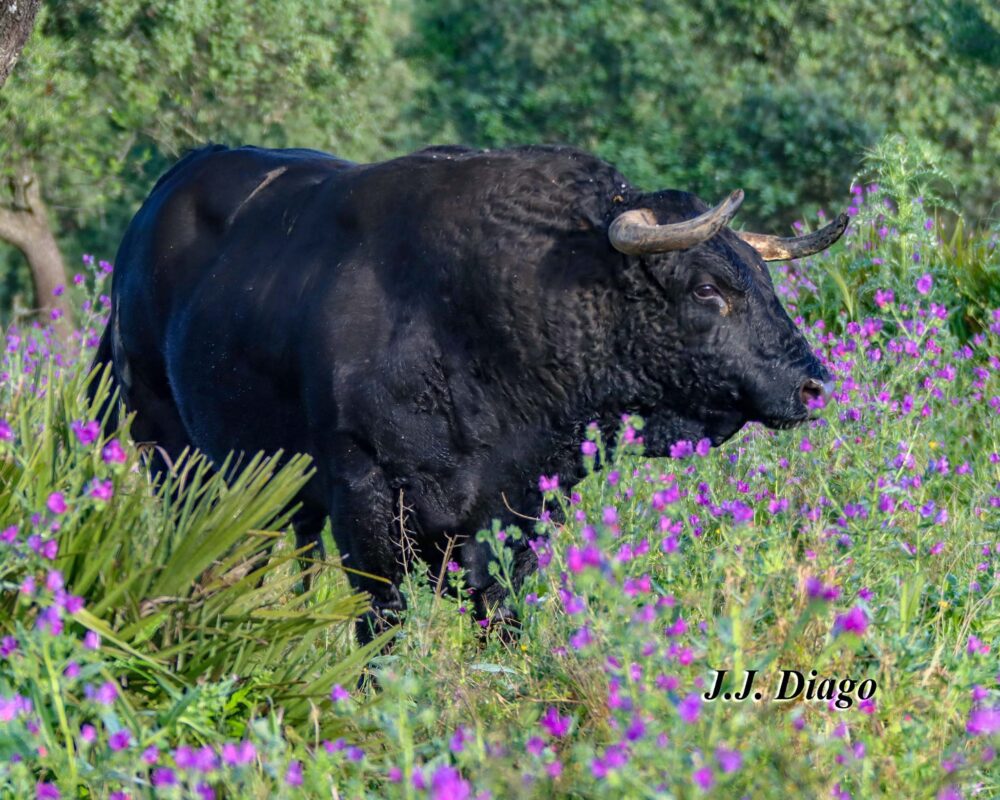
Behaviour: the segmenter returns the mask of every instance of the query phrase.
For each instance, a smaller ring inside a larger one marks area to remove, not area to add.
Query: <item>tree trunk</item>
[[[56,297],[56,287],[67,287],[66,271],[60,250],[52,232],[38,182],[34,176],[22,171],[18,176],[14,194],[15,202],[13,207],[0,207],[0,238],[18,248],[28,260],[35,292],[35,307],[44,313],[46,322],[52,320],[54,311],[59,319],[55,327],[61,338],[65,339],[71,327],[72,310],[65,292]]]
[[[41,0],[0,0],[0,87],[2,87],[15,65],[27,39],[33,29],[35,18],[41,4]]]

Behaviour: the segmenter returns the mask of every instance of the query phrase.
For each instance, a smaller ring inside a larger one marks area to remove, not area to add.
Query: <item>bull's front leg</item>
[[[489,542],[479,542],[472,538],[462,543],[460,556],[462,565],[466,571],[468,584],[472,592],[476,619],[485,623],[485,627],[499,630],[502,635],[509,635],[518,628],[519,620],[516,610],[511,606],[508,588],[489,572],[489,564],[495,560]],[[526,534],[521,540],[501,545],[513,549],[513,556],[510,583],[515,591],[519,591],[526,578],[538,569],[537,557],[528,544],[528,537],[532,534]]]
[[[339,455],[340,476],[334,483],[330,514],[333,534],[352,587],[371,596],[371,607],[357,622],[356,633],[359,644],[364,645],[399,622],[407,603],[399,587],[404,577],[404,555],[398,522],[394,512],[393,492],[381,469],[356,449],[349,449]]]

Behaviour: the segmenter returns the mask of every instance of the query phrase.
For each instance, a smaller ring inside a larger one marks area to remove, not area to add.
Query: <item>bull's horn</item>
[[[796,237],[785,238],[769,235],[737,231],[735,232],[742,240],[756,249],[765,261],[779,261],[800,258],[819,252],[829,247],[840,238],[848,226],[849,218],[847,214],[840,214],[835,220],[826,226],[812,233]]]
[[[655,214],[648,207],[624,212],[613,221],[609,229],[609,236],[612,246],[619,251],[631,255],[652,254],[690,248],[710,238],[729,222],[735,214],[744,197],[743,190],[736,190],[716,207],[692,219],[670,224],[657,224]]]

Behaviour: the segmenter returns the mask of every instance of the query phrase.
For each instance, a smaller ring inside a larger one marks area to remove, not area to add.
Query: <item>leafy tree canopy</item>
[[[392,20],[383,0],[148,0],[62,0],[44,7],[14,76],[0,95],[0,173],[6,185],[0,203],[16,207],[17,177],[29,172],[39,183],[68,253],[96,247],[105,256],[115,246],[129,217],[158,174],[185,149],[209,141],[332,149],[350,157],[369,157],[385,151],[384,132],[393,109],[393,87],[389,36]]]
[[[744,218],[792,220],[804,204],[824,204],[842,199],[865,150],[891,129],[934,141],[950,171],[957,175],[963,206],[979,215],[987,214],[993,201],[1000,142],[996,102],[1000,85],[1000,9],[988,0],[943,3],[936,0],[844,0],[839,3],[773,0],[706,0],[678,3],[619,0],[417,0],[413,57],[431,73],[421,97],[421,106],[432,109],[442,136],[491,145],[540,140],[571,142],[600,152],[645,187],[681,186],[694,189],[710,200],[740,184],[750,191]]]

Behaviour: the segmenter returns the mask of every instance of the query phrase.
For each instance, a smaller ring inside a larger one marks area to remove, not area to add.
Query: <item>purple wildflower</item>
[[[61,515],[68,509],[63,494],[60,492],[53,492],[48,497],[46,505],[50,512],[57,515]]]
[[[540,724],[551,737],[558,738],[564,736],[568,733],[572,718],[569,716],[560,716],[557,709],[551,705],[540,720]]]
[[[868,619],[863,609],[859,606],[854,606],[847,613],[837,616],[834,625],[834,630],[839,633],[852,633],[860,636],[864,635],[868,627]]]
[[[128,730],[123,729],[112,734],[109,738],[109,746],[112,751],[120,751],[128,748],[131,743],[131,736]]]
[[[471,793],[471,787],[462,777],[458,770],[449,765],[442,765],[436,769],[431,778],[430,796],[431,800],[468,800]]]
[[[108,501],[113,497],[114,487],[113,481],[109,480],[102,481],[98,478],[94,478],[91,483],[89,493],[91,497],[101,501]]]
[[[302,770],[302,763],[298,761],[291,761],[288,766],[285,776],[285,781],[288,786],[301,786],[303,781]]]
[[[686,440],[681,440],[671,445],[669,452],[670,457],[674,459],[682,459],[690,456],[695,452],[694,447],[690,441]]]
[[[989,735],[1000,733],[1000,706],[993,708],[975,708],[970,711],[966,726],[966,732],[970,735],[974,736],[983,735]]]
[[[332,701],[338,703],[350,699],[350,694],[339,684],[335,684],[332,689],[330,696]]]
[[[102,458],[107,463],[124,463],[126,460],[126,456],[117,439],[113,439],[102,449]]]
[[[693,693],[686,696],[678,705],[678,712],[682,720],[688,724],[692,724],[697,721],[700,710],[700,700],[697,694]]]
[[[698,787],[704,791],[708,791],[714,784],[714,776],[711,768],[707,766],[703,766],[694,772],[692,776],[692,780]]]
[[[723,747],[718,747],[715,752],[716,758],[723,773],[730,773],[739,770],[742,764],[742,756],[740,752],[736,750],[730,750]]]
[[[151,777],[151,781],[154,787],[160,787],[176,785],[177,781],[174,771],[168,768],[157,768],[153,773]]]
[[[98,421],[94,420],[84,422],[80,420],[75,420],[71,425],[71,429],[80,443],[84,445],[88,445],[94,442],[98,437],[100,433],[100,425]]]
[[[95,700],[102,705],[110,705],[115,701],[118,696],[118,687],[113,681],[107,681],[100,686],[95,695]]]

